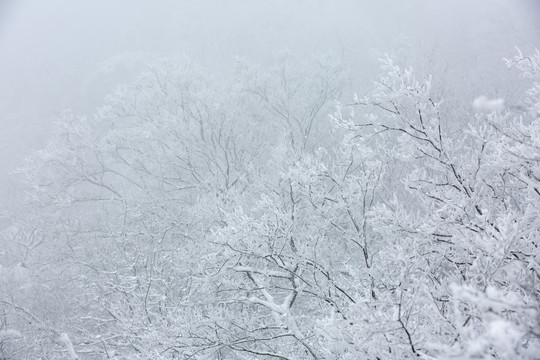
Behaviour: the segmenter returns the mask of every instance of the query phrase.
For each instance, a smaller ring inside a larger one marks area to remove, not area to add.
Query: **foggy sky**
[[[513,55],[515,45],[527,52],[540,45],[540,2],[532,0],[435,1],[431,0],[386,1],[258,0],[197,1],[71,0],[0,0],[0,208],[18,204],[23,196],[16,176],[9,175],[31,152],[44,146],[54,127],[54,122],[60,112],[67,108],[88,116],[119,83],[128,82],[147,63],[157,57],[184,54],[216,71],[225,71],[235,56],[242,56],[253,62],[267,62],[276,51],[284,49],[299,57],[331,51],[339,55],[351,70],[351,91],[368,88],[378,67],[377,58],[386,53],[392,54],[403,62],[440,75],[449,85],[449,92],[457,93],[459,89],[450,89],[458,81],[478,89],[491,82],[496,85],[497,74],[503,70],[501,57]]]

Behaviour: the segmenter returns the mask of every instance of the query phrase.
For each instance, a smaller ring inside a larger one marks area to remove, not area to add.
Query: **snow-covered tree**
[[[538,122],[540,53],[529,57],[520,54],[505,62],[534,82],[521,104],[480,96],[466,104],[436,98],[430,77],[422,77],[386,58],[382,61],[384,73],[369,96],[338,107],[331,121],[325,115],[340,91],[343,69],[328,57],[299,65],[286,57],[269,70],[239,62],[231,80],[218,80],[185,59],[162,60],[131,85],[120,87],[91,120],[65,112],[57,139],[30,159],[23,171],[28,176],[33,207],[14,230],[3,238],[22,259],[0,269],[1,311],[0,350],[27,358],[45,353],[49,358],[192,359],[535,359],[540,351],[539,237],[540,233],[540,127]],[[449,124],[450,118],[470,112],[459,124]],[[40,339],[39,346],[28,346],[30,336]]]
[[[411,69],[403,70],[387,58],[382,64],[387,73],[378,83],[379,87],[370,98],[354,100],[349,117],[340,108],[334,118],[353,133],[352,140],[363,145],[383,137],[383,148],[394,150],[395,167],[402,176],[404,188],[394,187],[394,199],[382,199],[371,215],[379,221],[376,230],[384,238],[393,239],[401,256],[394,264],[401,267],[401,276],[395,277],[394,296],[388,298],[386,305],[395,312],[392,316],[396,329],[402,329],[401,351],[407,346],[409,351],[395,353],[388,330],[382,332],[387,339],[388,352],[386,358],[404,358],[418,356],[429,358],[523,358],[532,359],[537,356],[539,347],[540,310],[538,280],[539,195],[538,190],[539,152],[538,135],[538,84],[534,83],[525,102],[528,110],[505,110],[500,100],[482,102],[497,105],[483,108],[473,116],[459,133],[452,133],[444,128],[438,100],[430,93],[430,78],[417,79]],[[518,56],[506,63],[522,70],[527,77],[534,78],[538,72],[538,53],[533,57]],[[370,330],[352,328],[360,339]],[[360,121],[352,109],[367,109]],[[359,324],[367,320],[366,312],[358,310]],[[371,354],[382,358],[380,352]]]
[[[224,210],[252,201],[250,188],[262,183],[258,179],[274,176],[270,158],[288,158],[290,143],[307,144],[314,135],[308,128],[325,118],[342,79],[339,64],[315,59],[301,67],[303,73],[285,71],[280,79],[282,87],[265,82],[252,84],[253,74],[271,79],[262,69],[241,65],[231,79],[214,79],[204,70],[184,59],[166,59],[154,65],[133,84],[120,87],[91,120],[66,112],[60,120],[58,135],[47,147],[29,159],[23,171],[31,186],[30,199],[34,206],[27,216],[27,221],[38,230],[41,246],[33,251],[28,260],[29,269],[52,279],[49,292],[63,296],[55,302],[64,307],[64,315],[39,322],[68,334],[79,357],[170,358],[181,352],[198,351],[204,345],[186,335],[218,328],[215,319],[221,308],[218,285],[210,275],[207,259],[216,251],[216,244],[209,239],[213,229],[224,227]],[[294,122],[288,123],[269,109],[275,103]],[[62,343],[61,332],[51,334],[52,342]],[[16,302],[5,310],[12,312],[21,304]],[[33,294],[34,305],[39,306],[41,299]],[[294,102],[295,108],[284,105],[286,101]],[[226,310],[227,317],[234,317],[234,311]],[[286,69],[284,64],[269,72]]]

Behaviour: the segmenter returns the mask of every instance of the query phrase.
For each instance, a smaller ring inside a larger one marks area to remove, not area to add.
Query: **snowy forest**
[[[226,31],[259,34],[246,42],[254,46],[244,51],[241,46],[203,62],[187,47],[144,55],[134,41],[113,49],[93,72],[74,65],[70,72],[84,74],[84,92],[41,78],[18,85],[7,80],[0,115],[23,122],[41,139],[10,167],[2,163],[15,187],[3,184],[0,235],[0,359],[264,360],[540,359],[540,43],[540,7],[529,1],[479,1],[477,8],[434,5],[421,0],[391,11],[380,5],[369,13],[367,4],[291,1],[305,26],[314,17],[343,17],[343,24],[372,16],[390,16],[387,27],[380,21],[367,22],[371,32],[387,32],[363,48],[364,35],[350,33],[340,39],[293,35],[294,26],[281,28],[279,35],[264,33],[274,14],[288,11],[287,2],[276,2],[277,11],[240,0],[214,8],[180,0],[172,8],[191,13],[235,14],[231,19],[253,25]],[[57,101],[61,108],[49,109],[50,102],[12,101],[8,94],[30,92],[32,87],[73,93],[72,100]],[[159,28],[160,41],[174,41],[163,34],[192,30],[187,26]],[[13,62],[0,62],[6,80],[21,55],[12,53]],[[448,25],[469,11],[462,33]],[[274,46],[289,35],[305,47]],[[530,21],[507,10],[521,7],[530,15]],[[7,129],[2,141],[22,142]],[[414,24],[428,18],[437,31]],[[198,39],[215,45],[209,33],[201,32]],[[17,37],[4,26],[4,39]],[[477,14],[489,19],[479,28]],[[316,6],[337,8],[325,13]]]

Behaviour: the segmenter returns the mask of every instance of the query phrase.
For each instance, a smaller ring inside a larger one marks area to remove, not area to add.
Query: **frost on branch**
[[[469,104],[439,99],[429,76],[421,76],[385,57],[382,62],[384,73],[368,96],[338,106],[332,122],[323,122],[324,112],[339,89],[341,70],[330,62],[318,61],[310,69],[285,60],[268,71],[240,63],[232,81],[219,83],[200,68],[180,60],[162,60],[134,84],[119,88],[91,120],[65,112],[57,139],[26,163],[35,216],[19,224],[23,231],[10,237],[32,264],[55,282],[19,281],[11,265],[3,268],[0,285],[5,301],[21,291],[48,296],[45,311],[29,298],[17,297],[5,308],[6,329],[17,329],[24,336],[0,341],[21,344],[28,334],[54,334],[43,346],[52,356],[133,359],[417,359],[534,359],[539,349],[540,134],[537,115],[538,84],[526,96],[531,112],[502,107],[502,101],[479,97],[475,113]],[[519,56],[508,63],[534,78],[539,58]],[[15,316],[33,314],[37,310],[66,316],[26,323]],[[469,115],[452,125],[465,108]],[[41,350],[28,344],[29,353],[36,354]]]
[[[386,269],[398,264],[404,269],[398,284],[384,283],[391,300],[386,306],[378,305],[379,309],[396,310],[398,314],[385,321],[395,321],[402,337],[399,356],[387,329],[386,342],[399,359],[414,355],[439,358],[534,358],[538,352],[540,307],[538,281],[540,277],[538,268],[540,224],[540,194],[538,185],[540,164],[539,128],[536,113],[538,102],[538,82],[526,95],[531,111],[526,114],[505,112],[503,100],[480,97],[475,100],[475,109],[481,113],[471,117],[467,132],[451,133],[443,126],[444,116],[431,91],[431,79],[418,80],[410,69],[404,71],[387,58],[382,64],[387,73],[377,82],[378,87],[369,99],[352,103],[356,110],[346,119],[341,108],[335,117],[340,125],[353,133],[347,137],[360,148],[375,144],[394,159],[392,173],[402,178],[403,191],[391,177],[384,180],[395,193],[381,199],[371,213],[376,225],[374,229],[385,239],[400,239],[393,252],[404,251],[400,262],[385,254]],[[520,55],[508,63],[523,71],[528,78],[535,78],[538,71],[538,52],[532,58]],[[353,332],[369,319],[364,309],[346,331]],[[374,330],[373,325],[357,332],[359,337]],[[381,311],[374,325],[384,324]],[[384,299],[384,292],[378,291],[376,299]]]
[[[529,108],[529,111],[536,117],[540,117],[540,50],[536,49],[534,53],[528,56],[524,56],[520,49],[517,47],[517,54],[511,59],[504,59],[507,66],[511,68],[515,68],[519,70],[524,78],[533,80],[533,85],[527,92],[528,98],[524,101]]]

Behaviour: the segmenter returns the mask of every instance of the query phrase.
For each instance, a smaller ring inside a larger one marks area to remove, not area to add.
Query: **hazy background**
[[[29,153],[43,147],[54,130],[54,123],[60,112],[68,108],[90,116],[106,94],[112,91],[117,84],[130,81],[154,57],[184,54],[216,71],[227,71],[235,56],[242,56],[253,62],[267,63],[277,50],[287,49],[295,56],[309,56],[331,51],[338,55],[351,70],[350,91],[364,91],[369,88],[378,68],[377,59],[385,53],[391,54],[401,62],[433,73],[442,86],[441,90],[453,96],[469,96],[476,91],[489,90],[487,95],[497,96],[497,83],[504,81],[502,57],[513,55],[515,45],[527,52],[540,45],[540,0],[445,0],[370,1],[272,0],[157,1],[113,0],[0,0],[0,208],[14,208],[21,204],[23,190],[13,172]]]

